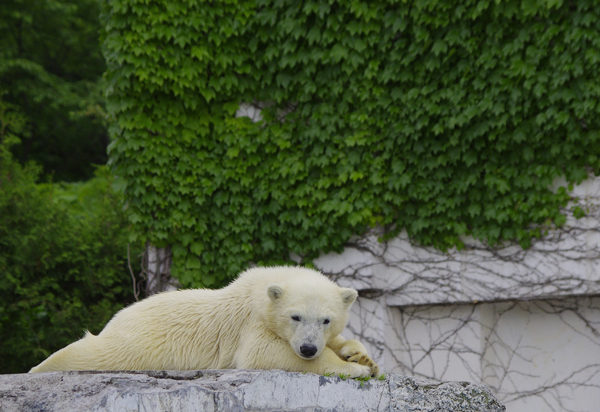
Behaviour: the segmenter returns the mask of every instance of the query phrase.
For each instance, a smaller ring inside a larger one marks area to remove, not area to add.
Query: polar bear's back
[[[252,316],[248,307],[239,305],[239,300],[226,288],[219,290],[195,289],[161,293],[139,302],[124,309],[111,320],[97,338],[107,345],[113,346],[114,353],[126,352],[126,356],[133,357],[131,363],[123,357],[117,359],[111,355],[111,361],[119,364],[130,363],[137,369],[160,370],[170,370],[222,369],[231,368],[234,354],[242,329]]]
[[[266,291],[269,285],[275,284],[295,286],[300,286],[299,290],[308,289],[324,289],[339,288],[336,284],[319,272],[315,270],[302,267],[288,266],[278,266],[276,267],[265,267],[251,268],[244,272],[231,284],[224,289],[231,289],[238,296],[242,290],[250,290],[248,298],[252,300],[257,299],[267,299]]]

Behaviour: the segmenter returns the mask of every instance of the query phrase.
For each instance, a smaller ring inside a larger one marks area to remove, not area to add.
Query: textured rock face
[[[425,382],[394,374],[389,374],[384,382],[374,379],[366,382],[314,375],[279,371],[216,371],[162,372],[60,372],[13,375],[0,375],[0,412],[58,412],[81,411],[109,412],[168,411],[188,412],[213,411],[329,411],[350,412],[354,411],[443,412],[457,411],[466,412],[498,412],[506,410],[485,387],[462,382],[438,383]]]

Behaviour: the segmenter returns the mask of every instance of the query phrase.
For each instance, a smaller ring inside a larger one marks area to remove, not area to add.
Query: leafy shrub
[[[11,150],[17,159],[22,162],[34,159],[44,170],[44,174],[52,174],[56,180],[77,181],[92,178],[94,169],[93,164],[103,164],[107,161],[106,147],[109,143],[107,128],[104,122],[104,100],[102,96],[101,78],[105,68],[104,60],[101,54],[99,38],[99,0],[6,0],[0,8],[0,89],[5,91],[3,100],[13,103],[27,116],[26,135],[21,134],[22,145],[12,145]]]
[[[113,179],[105,167],[97,170],[96,177],[85,183],[75,184],[36,184],[41,168],[33,163],[22,166],[12,158],[6,143],[10,136],[5,135],[0,150],[0,274],[0,373],[25,372],[53,352],[83,336],[85,328],[96,334],[117,310],[133,300],[130,275],[127,266],[127,225],[122,208],[122,197],[111,188]],[[139,245],[134,251],[141,252]]]

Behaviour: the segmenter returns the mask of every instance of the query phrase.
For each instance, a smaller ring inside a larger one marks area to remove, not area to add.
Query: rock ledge
[[[476,385],[466,382],[434,383],[390,373],[385,380],[372,379],[366,382],[307,374],[280,371],[228,370],[206,370],[202,371],[99,372],[58,372],[31,374],[0,375],[0,410],[6,412],[58,412],[81,411],[107,412],[170,411],[186,412],[213,411],[267,411],[322,412],[382,411],[414,412],[418,411],[439,412],[451,411],[472,412],[500,412],[506,409],[484,385]]]

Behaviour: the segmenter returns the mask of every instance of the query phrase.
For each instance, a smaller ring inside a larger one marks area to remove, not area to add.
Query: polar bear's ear
[[[342,299],[347,308],[348,307],[355,301],[358,296],[358,292],[356,290],[349,288],[341,288],[341,293]]]
[[[268,295],[271,300],[271,301],[275,302],[276,301],[282,296],[283,292],[283,291],[282,287],[276,284],[275,284],[268,286],[267,293]]]

